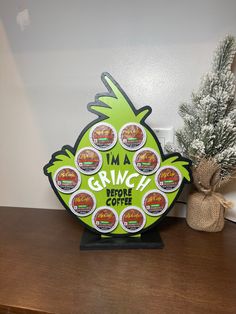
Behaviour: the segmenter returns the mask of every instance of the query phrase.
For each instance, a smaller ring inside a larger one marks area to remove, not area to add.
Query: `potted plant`
[[[167,145],[167,151],[179,150],[183,155],[192,160],[193,165],[192,169],[194,184],[194,189],[190,194],[188,200],[187,217],[186,217],[188,225],[194,229],[204,231],[214,232],[223,230],[224,224],[224,215],[225,209],[233,205],[224,199],[223,195],[218,192],[219,188],[227,182],[232,179],[236,169],[236,113],[235,90],[235,77],[232,71],[232,66],[236,51],[236,44],[234,36],[228,36],[219,44],[214,56],[211,73],[206,74],[198,91],[192,94],[191,103],[184,103],[180,105],[179,112],[184,122],[184,126],[176,132],[178,147],[173,147],[173,145]]]

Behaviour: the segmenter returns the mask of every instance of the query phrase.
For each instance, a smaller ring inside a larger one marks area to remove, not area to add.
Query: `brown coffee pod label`
[[[103,233],[108,233],[112,231],[117,227],[118,223],[118,216],[115,210],[109,207],[101,207],[97,209],[96,209],[92,217],[92,222],[95,229]]]
[[[140,231],[144,226],[146,222],[146,217],[142,210],[137,207],[133,206],[131,206],[126,208],[121,212],[120,217],[120,223],[123,229],[128,232],[133,233]]]
[[[172,166],[164,166],[158,170],[155,178],[156,184],[161,191],[166,192],[172,192],[178,189],[181,184],[182,180],[182,176],[179,170],[176,168]]]
[[[78,190],[80,191],[74,193],[71,197],[70,199],[69,206],[71,210],[75,215],[80,216],[86,216],[92,213],[96,206],[96,200],[93,194],[90,192],[86,190]]]
[[[75,162],[79,171],[85,174],[93,174],[97,172],[101,168],[102,164],[102,157],[98,151],[91,147],[86,147],[78,151],[75,157]]]
[[[78,189],[80,185],[81,181],[80,175],[78,171],[74,168],[69,166],[64,166],[66,167],[62,167],[57,170],[53,178],[54,186],[55,184],[56,189],[63,193],[72,193]]]
[[[124,125],[121,129],[119,133],[119,140],[121,144],[125,149],[130,150],[137,150],[139,149],[145,144],[146,140],[146,134],[145,130],[142,125],[141,125],[137,123],[129,123]]]
[[[140,173],[146,175],[152,174],[159,168],[160,164],[160,158],[156,151],[150,148],[144,148],[135,153],[133,160],[133,164],[136,170]]]
[[[103,151],[111,149],[116,143],[117,139],[117,134],[115,129],[112,125],[105,123],[99,123],[92,128],[90,132],[90,141],[93,146],[98,149]]]
[[[146,193],[143,198],[142,203],[143,208],[148,215],[153,216],[158,216],[162,214],[168,207],[168,200],[165,194],[164,193],[157,190],[151,190]]]

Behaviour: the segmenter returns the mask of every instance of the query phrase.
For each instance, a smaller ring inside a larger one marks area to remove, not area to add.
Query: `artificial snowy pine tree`
[[[232,175],[236,168],[236,113],[235,92],[235,77],[231,69],[236,51],[236,43],[234,37],[228,35],[219,45],[215,53],[213,62],[212,71],[205,76],[200,87],[198,92],[192,94],[192,102],[189,104],[184,103],[180,105],[179,112],[184,121],[184,127],[176,132],[176,136],[180,151],[187,157],[192,160],[194,166],[198,166],[199,162],[204,158],[206,159],[213,158],[220,167],[220,175],[222,179]]]
[[[227,202],[221,194],[216,192],[216,189],[231,178],[236,169],[236,114],[235,91],[235,77],[231,69],[236,51],[236,45],[235,38],[231,36],[227,36],[219,45],[215,54],[212,67],[212,71],[205,76],[200,87],[198,92],[192,94],[192,102],[189,104],[181,104],[179,112],[184,121],[184,127],[176,132],[176,137],[179,145],[178,149],[184,155],[193,161],[193,165],[192,172],[194,181],[195,189],[189,196],[188,201],[187,218],[187,223],[194,229],[213,232],[222,230],[224,226],[224,211],[231,206],[230,202]],[[170,145],[167,150],[171,151]]]

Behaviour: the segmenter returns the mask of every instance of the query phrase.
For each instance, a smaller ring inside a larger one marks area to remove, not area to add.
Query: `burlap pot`
[[[212,159],[208,160],[204,159],[199,163],[198,167],[194,168],[192,172],[195,190],[189,195],[186,219],[189,226],[196,230],[211,232],[217,232],[222,230],[224,226],[224,217],[225,209],[231,207],[232,203],[225,200],[222,194],[214,192],[219,186],[220,182],[219,170],[219,166]]]
[[[187,217],[186,217],[188,225],[192,228],[196,230],[212,232],[217,232],[222,230],[224,226],[224,212],[225,210],[220,201],[215,196],[211,195],[206,195],[200,192],[195,192],[190,194],[188,200],[188,204]]]

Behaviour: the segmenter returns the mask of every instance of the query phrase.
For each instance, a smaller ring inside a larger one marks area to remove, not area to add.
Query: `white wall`
[[[177,113],[179,102],[188,100],[193,89],[198,87],[201,76],[209,70],[212,54],[219,40],[229,33],[236,35],[236,0],[220,0],[186,0],[181,1],[159,0],[134,1],[130,0],[69,0],[32,1],[0,0],[0,129],[1,139],[0,170],[1,176],[0,205],[45,208],[62,208],[50,188],[47,179],[42,172],[43,165],[48,162],[52,153],[66,144],[73,145],[77,137],[86,124],[94,119],[95,115],[87,112],[86,104],[94,99],[95,93],[105,91],[100,79],[100,74],[104,71],[109,71],[125,90],[137,107],[147,104],[152,106],[153,112],[148,121],[151,127],[180,126],[182,122]],[[22,32],[16,22],[17,13],[25,8],[29,9],[31,24]],[[235,185],[224,193],[230,193],[230,198],[236,200]]]

